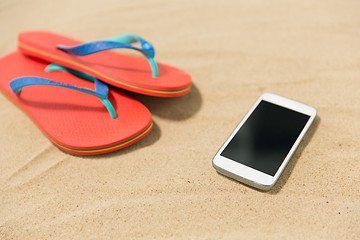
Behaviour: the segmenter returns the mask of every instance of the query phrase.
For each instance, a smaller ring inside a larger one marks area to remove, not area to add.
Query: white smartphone
[[[264,93],[256,102],[219,150],[213,159],[213,166],[219,172],[229,177],[249,185],[262,190],[269,190],[275,183],[279,177],[307,131],[315,118],[316,114],[316,110],[312,107],[274,94]]]

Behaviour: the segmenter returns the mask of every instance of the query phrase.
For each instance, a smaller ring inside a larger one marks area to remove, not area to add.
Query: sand
[[[104,156],[78,157],[62,152],[52,144],[26,115],[0,93],[0,239],[360,239],[360,140],[360,2],[335,0],[306,1],[167,1],[163,0],[151,1],[21,1],[1,0],[0,5],[0,57],[15,50],[17,34],[22,31],[40,29],[49,30],[86,41],[106,38],[133,31],[151,41],[156,46],[156,60],[184,69],[193,76],[193,90],[184,97],[169,99],[132,95],[147,106],[153,115],[154,129],[146,138],[127,148]],[[227,137],[257,99],[264,92],[272,92],[310,105],[318,109],[318,116],[278,182],[270,192],[262,192],[217,174],[210,161]]]

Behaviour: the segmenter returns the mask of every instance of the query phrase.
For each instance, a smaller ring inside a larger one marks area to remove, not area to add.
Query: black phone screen
[[[270,175],[274,176],[309,119],[309,116],[281,106],[262,100],[231,140],[220,155]]]

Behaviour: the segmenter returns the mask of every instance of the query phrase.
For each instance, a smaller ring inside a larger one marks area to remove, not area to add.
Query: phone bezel
[[[215,169],[219,172],[227,176],[257,188],[264,190],[269,190],[275,183],[281,174],[309,128],[316,116],[316,111],[314,108],[299,102],[277,95],[269,93],[263,93],[257,100],[245,116],[218,151],[212,161]],[[310,117],[295,142],[291,148],[274,176],[269,175],[258,170],[252,168],[220,155],[221,153],[256,108],[262,100],[269,102],[288,109],[302,113]]]

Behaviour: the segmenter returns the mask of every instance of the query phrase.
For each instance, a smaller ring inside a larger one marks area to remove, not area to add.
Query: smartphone
[[[263,190],[269,190],[276,182],[307,131],[315,118],[316,114],[316,110],[312,107],[271,93],[264,93],[257,101],[218,151],[212,161],[215,169],[220,173],[251,186]]]

